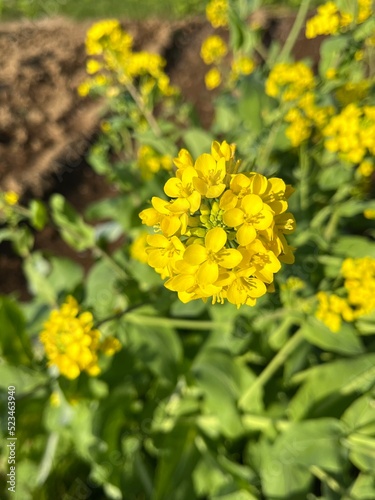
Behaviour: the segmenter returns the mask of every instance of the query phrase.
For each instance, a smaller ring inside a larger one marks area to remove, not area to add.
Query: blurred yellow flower
[[[70,379],[74,379],[78,377],[83,370],[93,377],[100,373],[100,369],[98,363],[98,351],[110,343],[111,350],[108,352],[114,352],[120,348],[118,341],[106,339],[103,344],[100,341],[100,334],[99,330],[93,328],[93,315],[89,312],[81,312],[80,308],[76,300],[72,296],[68,296],[66,300],[59,309],[52,311],[48,320],[43,324],[44,328],[39,337],[44,347],[49,366],[57,366],[61,374]]]
[[[205,83],[206,87],[208,90],[212,90],[218,87],[221,83],[221,75],[220,71],[216,68],[212,68],[206,73],[205,78]]]

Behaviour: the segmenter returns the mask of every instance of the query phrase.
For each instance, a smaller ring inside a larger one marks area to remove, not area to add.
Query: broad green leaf
[[[272,500],[304,500],[312,482],[312,477],[309,471],[301,465],[292,464],[288,462],[290,443],[285,451],[278,448],[274,448],[263,439],[254,451],[259,453],[260,461],[259,473],[261,480],[261,490],[265,498]]]
[[[351,432],[358,432],[366,434],[375,435],[375,398],[366,394],[354,401],[347,409],[342,416],[341,419],[348,427]]]
[[[288,410],[292,418],[298,420],[309,415],[319,416],[327,414],[327,408],[331,408],[331,411],[340,411],[340,405],[345,403],[344,397],[358,391],[364,392],[370,389],[375,383],[375,354],[370,353],[361,355],[353,359],[342,359],[329,362],[312,368],[303,373],[303,384],[297,392],[290,403]],[[301,378],[298,373],[295,377],[295,381]]]
[[[30,369],[23,366],[12,366],[4,363],[0,365],[0,388],[5,390],[10,386],[15,386],[16,397],[28,393],[30,393],[39,386],[47,386],[48,382],[48,378],[47,374]]]
[[[57,257],[52,257],[49,259],[51,266],[51,271],[48,277],[48,281],[51,285],[56,293],[68,290],[72,290],[79,285],[83,281],[84,273],[82,267],[77,263],[67,258]]]
[[[44,203],[39,200],[32,199],[29,206],[31,213],[31,217],[30,221],[33,227],[39,231],[43,229],[48,219],[47,211]]]
[[[152,500],[194,500],[197,498],[194,491],[192,477],[193,471],[199,459],[199,454],[195,442],[197,435],[197,431],[194,426],[187,422],[180,421],[173,430],[164,436],[161,445],[162,451],[156,472],[155,483],[155,488],[152,496]]]
[[[91,248],[95,245],[95,235],[94,228],[85,223],[80,215],[75,210],[65,199],[61,194],[54,194],[51,198],[50,203],[52,211],[51,214],[54,222],[58,227],[64,241],[78,252]]]
[[[126,315],[123,322],[127,325],[127,333],[129,337],[131,346],[135,357],[157,377],[163,378],[171,383],[176,379],[179,363],[181,362],[182,350],[180,339],[174,330],[166,325],[165,327],[161,326],[154,326],[143,324],[141,316],[139,323],[135,324],[128,322]]]
[[[202,351],[194,362],[192,369],[197,385],[205,392],[204,407],[204,412],[215,416],[219,419],[221,426],[221,431],[224,436],[233,438],[237,437],[243,433],[243,429],[241,417],[237,405],[238,400],[242,392],[245,388],[243,382],[243,377],[247,378],[246,388],[253,379],[251,372],[244,366],[236,362],[229,353],[218,349],[210,348]]]
[[[363,472],[368,472],[372,473],[375,469],[375,439],[365,435],[354,433],[344,440],[344,445],[350,449],[349,458],[352,463]]]
[[[183,135],[183,139],[187,149],[195,160],[200,154],[205,153],[210,153],[211,149],[211,144],[213,140],[212,135],[202,129],[194,128],[189,128]]]
[[[369,500],[375,497],[375,476],[372,474],[360,473],[350,490],[350,498],[354,500]]]
[[[336,189],[343,184],[349,182],[352,176],[352,171],[348,168],[343,168],[341,164],[325,167],[321,172],[319,178],[319,185],[320,189],[325,190],[331,190]]]
[[[364,352],[364,348],[360,339],[356,334],[355,328],[351,325],[346,323],[342,324],[340,331],[334,334],[329,328],[316,318],[311,317],[302,325],[302,331],[305,339],[314,345],[328,352],[334,352],[349,356],[354,356]]]
[[[333,246],[333,253],[339,255],[346,257],[358,258],[369,257],[375,258],[375,243],[363,237],[359,236],[341,236]]]
[[[22,312],[15,301],[4,296],[0,296],[0,327],[1,331],[0,344],[0,348],[1,354],[9,363],[17,365],[29,365],[33,355],[29,338],[26,333],[25,328],[25,321]],[[0,366],[0,370],[2,368],[7,369],[5,364]],[[11,381],[10,385],[14,385]]]
[[[51,305],[56,304],[57,298],[56,292],[48,279],[48,275],[51,269],[48,260],[44,258],[41,252],[34,252],[26,258],[23,263],[24,271],[28,281],[29,288],[32,294],[39,298],[41,300]]]

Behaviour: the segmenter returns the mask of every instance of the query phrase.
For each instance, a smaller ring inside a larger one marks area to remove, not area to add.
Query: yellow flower
[[[364,212],[364,217],[368,219],[373,220],[375,219],[375,209],[366,209]]]
[[[172,158],[166,155],[162,155],[156,151],[150,146],[146,145],[142,145],[138,151],[138,166],[142,175],[143,179],[147,180],[153,177],[157,173],[161,170],[170,170],[172,167]]]
[[[375,170],[374,167],[373,162],[369,160],[365,160],[361,162],[361,163],[358,167],[358,172],[364,177],[370,177],[374,171]]]
[[[238,79],[240,75],[249,75],[253,72],[255,68],[255,64],[253,60],[249,57],[245,56],[240,56],[233,60],[231,67],[231,80],[234,81]]]
[[[213,303],[228,301],[238,306],[255,304],[257,299],[271,289],[274,276],[279,270],[282,262],[293,263],[293,250],[288,244],[284,235],[293,231],[295,223],[292,215],[286,211],[288,207],[287,199],[294,191],[279,178],[268,179],[258,173],[238,174],[239,160],[235,160],[235,145],[225,142],[220,143],[213,141],[210,154],[204,152],[194,161],[186,149],[181,150],[174,162],[177,167],[175,176],[168,180],[164,187],[165,194],[172,199],[168,201],[153,196],[152,207],[142,211],[140,215],[142,222],[161,233],[147,237],[148,264],[164,278],[169,278],[165,284],[166,288],[176,292],[182,302],[211,298]]]
[[[205,78],[205,83],[206,87],[208,90],[212,90],[218,87],[221,83],[221,75],[220,71],[216,68],[212,68],[206,73]]]
[[[227,26],[228,22],[228,0],[211,0],[208,4],[206,8],[206,15],[207,19],[211,24],[215,28],[223,27]]]
[[[145,232],[139,235],[133,242],[130,247],[130,255],[133,259],[138,260],[138,261],[143,263],[147,263],[148,259],[148,255],[146,251],[147,245],[147,240],[148,234],[149,233]]]
[[[12,191],[8,191],[4,193],[4,200],[6,204],[12,206],[17,204],[19,200],[19,196],[16,192]]]
[[[227,47],[225,42],[220,36],[216,35],[212,35],[205,40],[202,44],[201,51],[200,53],[203,60],[207,65],[215,63],[219,63],[227,53]]]
[[[65,303],[57,310],[52,311],[49,318],[44,324],[44,328],[40,335],[40,340],[44,346],[45,352],[47,356],[49,366],[57,366],[61,374],[70,379],[74,379],[78,377],[82,371],[86,371],[90,376],[96,376],[101,372],[98,363],[98,350],[102,348],[100,341],[100,334],[99,330],[93,328],[93,315],[89,312],[80,312],[80,308],[77,302],[72,296],[68,296]]]

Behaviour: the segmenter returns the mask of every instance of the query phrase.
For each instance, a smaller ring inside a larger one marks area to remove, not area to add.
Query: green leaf
[[[57,294],[63,291],[72,290],[79,285],[83,281],[84,273],[82,267],[77,263],[67,258],[57,257],[50,257],[51,271],[48,277],[49,282]]]
[[[243,428],[242,421],[237,404],[239,397],[252,382],[254,377],[246,366],[233,359],[230,353],[214,348],[207,348],[200,352],[192,367],[192,372],[196,380],[196,384],[201,388],[205,395],[204,405],[205,413],[213,415],[219,420],[221,427],[221,432],[225,437],[235,438],[239,436],[243,433]],[[255,400],[253,405],[257,406]]]
[[[178,336],[174,330],[166,325],[165,327],[159,326],[155,326],[143,325],[140,317],[140,324],[127,323],[127,333],[129,337],[132,349],[136,358],[146,366],[154,375],[172,383],[176,380],[178,369],[182,356],[182,347]],[[123,320],[126,324],[126,315]]]
[[[213,139],[210,133],[201,129],[197,128],[189,128],[183,135],[183,140],[188,150],[194,159],[203,153],[210,153],[211,149],[211,144]]]
[[[36,296],[43,301],[49,304],[54,305],[58,299],[55,291],[48,279],[48,275],[51,269],[48,261],[43,256],[41,252],[34,252],[25,259],[23,265],[24,271],[28,281],[29,288],[32,294]]]
[[[30,221],[33,227],[38,230],[42,230],[45,226],[48,219],[47,211],[44,203],[39,200],[34,199],[29,203],[29,208],[31,212],[31,216]]]
[[[359,236],[341,236],[333,246],[333,253],[339,255],[346,257],[358,258],[369,257],[375,258],[375,243],[363,237]]]
[[[22,257],[27,257],[32,249],[34,242],[34,238],[30,230],[25,226],[18,226],[14,232],[12,232],[12,241],[14,250]]]
[[[64,241],[73,248],[78,251],[82,251],[91,248],[95,245],[95,233],[94,228],[86,224],[81,217],[75,210],[65,199],[61,194],[54,194],[51,198],[50,203],[52,211],[52,217],[54,222],[58,227]]]
[[[366,434],[375,435],[375,399],[369,395],[366,394],[354,401],[347,409],[342,416],[341,419],[348,427],[350,432],[359,432]]]
[[[349,494],[351,499],[356,500],[369,500],[375,497],[375,478],[373,474],[360,473],[350,490]]]
[[[13,300],[4,296],[0,296],[0,314],[1,336],[0,348],[1,350],[1,355],[10,363],[18,365],[29,365],[33,356],[30,341],[25,330],[25,321],[23,315],[16,302]]]
[[[343,54],[345,54],[347,46],[349,42],[349,38],[345,36],[334,36],[336,37],[331,37],[323,41],[320,50],[320,54],[319,73],[324,80],[327,70],[333,68],[337,68],[339,64]]]
[[[161,457],[159,461],[155,479],[155,488],[152,496],[153,500],[194,500],[197,498],[194,492],[192,476],[195,467],[199,458],[199,453],[196,447],[195,442],[197,435],[197,431],[194,426],[187,422],[180,421],[172,431],[166,434],[161,444],[162,450]]]
[[[0,365],[0,388],[6,389],[10,386],[15,386],[16,397],[25,394],[30,393],[38,387],[41,386],[47,386],[49,380],[47,374],[35,371],[23,366],[12,366],[4,363]]]
[[[303,334],[306,340],[312,344],[326,351],[339,353],[344,355],[353,356],[364,352],[364,348],[360,339],[356,334],[355,328],[352,325],[344,323],[338,333],[334,333],[325,325],[314,317],[309,317],[307,321],[303,324],[302,329]]]
[[[352,177],[352,173],[351,169],[343,167],[340,163],[332,166],[326,167],[320,172],[319,179],[319,186],[323,191],[328,190],[333,190],[337,188],[345,183],[349,182]]]
[[[261,480],[261,486],[264,497],[270,500],[279,500],[283,499],[294,500],[305,500],[312,481],[311,473],[303,466],[288,463],[287,457],[290,444],[285,452],[280,452],[279,448],[275,449],[268,443],[264,439],[258,444],[258,449],[252,452],[259,452],[260,462],[259,472]]]
[[[345,404],[344,396],[350,395],[354,392],[359,391],[365,392],[375,384],[375,354],[370,353],[357,356],[355,359],[343,359],[337,360],[311,368],[302,374],[304,382],[290,403],[288,409],[290,414],[293,419],[300,419],[310,415],[319,416],[327,414],[327,408],[331,408],[331,411],[340,412],[340,403]],[[298,373],[294,378],[295,382],[300,377]]]

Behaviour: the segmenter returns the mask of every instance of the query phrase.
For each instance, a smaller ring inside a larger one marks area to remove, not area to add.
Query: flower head
[[[40,334],[40,339],[44,347],[48,360],[49,367],[54,365],[58,367],[61,374],[70,379],[76,379],[82,371],[86,371],[89,375],[95,376],[101,372],[98,363],[98,351],[103,350],[107,355],[111,355],[122,347],[117,339],[108,338],[101,342],[101,334],[99,330],[93,328],[93,315],[89,312],[81,312],[80,308],[76,300],[72,296],[68,296],[64,304],[57,310],[53,310],[50,315],[49,319],[45,322],[43,331]]]
[[[293,190],[277,177],[269,179],[257,173],[237,173],[240,162],[235,159],[235,146],[224,141],[220,143],[214,141],[210,153],[203,153],[194,161],[188,151],[182,149],[174,162],[177,167],[176,175],[167,181],[164,187],[165,194],[169,197],[169,201],[154,197],[152,201],[153,207],[143,210],[140,215],[144,224],[151,226],[159,233],[147,238],[148,264],[168,280],[164,285],[169,289],[177,292],[181,301],[212,298],[213,303],[228,301],[239,306],[244,304],[254,305],[257,298],[265,294],[282,262],[293,263],[293,251],[289,246],[284,235],[294,230],[295,220],[287,211],[288,199]]]

